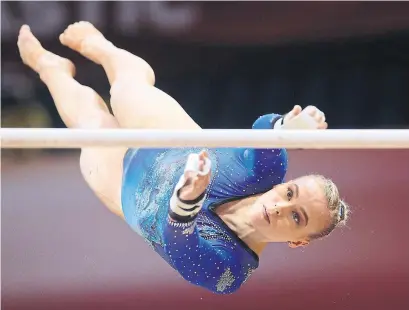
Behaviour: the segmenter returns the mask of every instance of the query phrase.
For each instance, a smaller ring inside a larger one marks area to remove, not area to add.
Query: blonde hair
[[[310,240],[322,238],[328,235],[337,227],[341,226],[345,226],[350,212],[350,208],[348,204],[340,198],[339,192],[337,187],[332,180],[321,175],[311,175],[314,177],[318,178],[321,183],[322,181],[325,196],[328,204],[332,221],[330,225],[324,230],[316,234],[310,236]]]

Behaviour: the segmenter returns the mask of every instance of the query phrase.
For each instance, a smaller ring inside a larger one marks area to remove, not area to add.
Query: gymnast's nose
[[[283,206],[275,205],[274,206],[270,211],[270,215],[275,217],[279,217],[279,218],[284,216],[288,213],[290,208],[286,207],[288,206]]]

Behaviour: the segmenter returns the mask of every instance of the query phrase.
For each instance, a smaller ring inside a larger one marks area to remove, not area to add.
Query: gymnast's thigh
[[[200,129],[200,127],[188,114],[177,101],[167,94],[154,86],[128,81],[120,83],[115,83],[111,89],[111,105],[115,116],[121,128],[165,129],[184,129],[188,130],[195,129]]]
[[[85,180],[93,192],[108,209],[115,214],[123,218],[123,215],[121,203],[121,190],[123,171],[123,159],[127,148],[100,148],[92,147],[90,148],[84,148],[81,150],[80,163],[81,172]]]

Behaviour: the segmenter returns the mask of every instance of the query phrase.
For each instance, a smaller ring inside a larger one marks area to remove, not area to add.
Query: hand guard
[[[277,121],[274,125],[274,129],[316,129],[317,123],[313,117],[307,114],[300,114],[295,117],[289,120],[285,120],[285,116]]]
[[[205,199],[205,191],[198,197],[194,200],[186,201],[179,199],[179,190],[186,184],[185,172],[180,178],[174,189],[173,194],[170,200],[170,210],[169,214],[172,219],[176,221],[183,222],[189,222],[193,220],[201,210],[203,203]],[[185,167],[184,172],[192,171],[200,175],[206,175],[210,172],[211,164],[210,159],[206,158],[204,167],[202,172],[199,169],[199,154],[190,154]]]

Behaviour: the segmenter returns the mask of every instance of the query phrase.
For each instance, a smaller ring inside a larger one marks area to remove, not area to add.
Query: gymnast
[[[112,212],[120,217],[136,232],[172,267],[187,281],[218,294],[229,294],[237,291],[259,265],[259,256],[268,243],[285,242],[291,247],[305,246],[311,241],[328,235],[338,226],[346,222],[349,206],[340,199],[337,187],[331,180],[319,175],[308,175],[286,182],[287,154],[285,149],[218,148],[210,149],[184,148],[141,149],[85,147],[81,150],[80,167],[82,175],[93,192]],[[112,44],[89,22],[78,22],[69,26],[59,37],[61,43],[103,67],[110,84],[112,115],[101,97],[92,89],[74,80],[75,68],[71,61],[45,50],[26,24],[21,27],[18,39],[18,47],[23,63],[35,71],[48,88],[61,118],[68,128],[128,128],[201,130],[199,126],[174,99],[154,86],[155,78],[152,68],[142,59]],[[298,128],[323,130],[327,128],[324,114],[314,106],[305,107],[295,106],[290,112],[284,115],[270,114],[259,117],[253,124],[252,129],[288,130]]]

